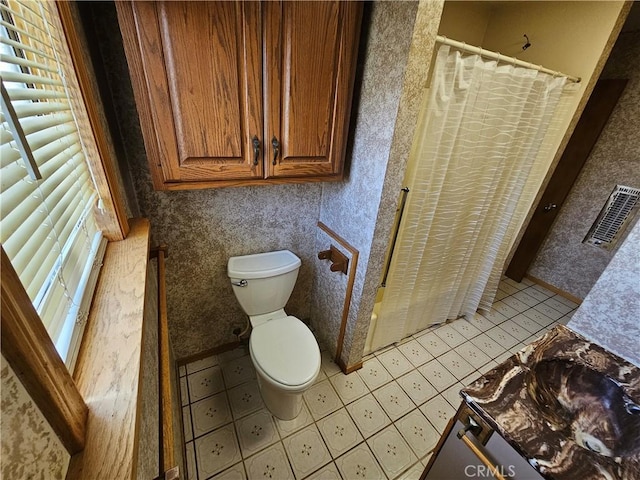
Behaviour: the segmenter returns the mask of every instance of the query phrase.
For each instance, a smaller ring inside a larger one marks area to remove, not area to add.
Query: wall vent
[[[590,244],[608,250],[612,249],[615,245],[628,222],[632,218],[632,214],[639,204],[640,193],[640,189],[617,184],[582,243]]]

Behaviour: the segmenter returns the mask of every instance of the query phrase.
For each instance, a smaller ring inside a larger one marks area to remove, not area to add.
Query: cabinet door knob
[[[273,149],[273,165],[275,166],[277,163],[277,158],[279,153],[279,149],[280,145],[279,142],[275,136],[274,135],[271,141],[271,142]]]
[[[254,152],[254,158],[253,165],[257,167],[259,159],[260,153],[260,140],[254,135],[252,139],[252,143]]]
[[[545,212],[549,212],[557,208],[557,205],[553,203],[552,203],[545,205],[544,208],[543,208]]]

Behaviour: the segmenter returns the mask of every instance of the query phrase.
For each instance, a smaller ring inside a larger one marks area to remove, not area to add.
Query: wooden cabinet
[[[116,3],[146,148],[155,189],[176,189],[295,182],[337,180],[342,179],[362,7],[360,2],[323,1],[283,2],[135,1]]]

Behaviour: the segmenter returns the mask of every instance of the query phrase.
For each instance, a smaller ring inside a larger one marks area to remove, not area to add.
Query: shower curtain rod
[[[522,67],[535,69],[554,76],[563,76],[569,81],[580,83],[582,78],[568,75],[561,72],[551,70],[538,65],[520,60],[514,57],[505,56],[498,53],[483,49],[479,47],[472,46],[465,43],[450,39],[444,36],[438,35],[436,38],[437,42],[454,47],[455,48],[470,53],[477,54],[484,57],[509,63]]]

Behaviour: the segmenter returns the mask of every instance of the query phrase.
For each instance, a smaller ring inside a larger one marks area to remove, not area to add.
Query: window
[[[0,134],[0,238],[2,245],[67,367],[72,371],[106,242],[93,215],[100,202],[86,158],[99,156],[54,2],[0,0],[0,74],[2,78],[2,112]]]

